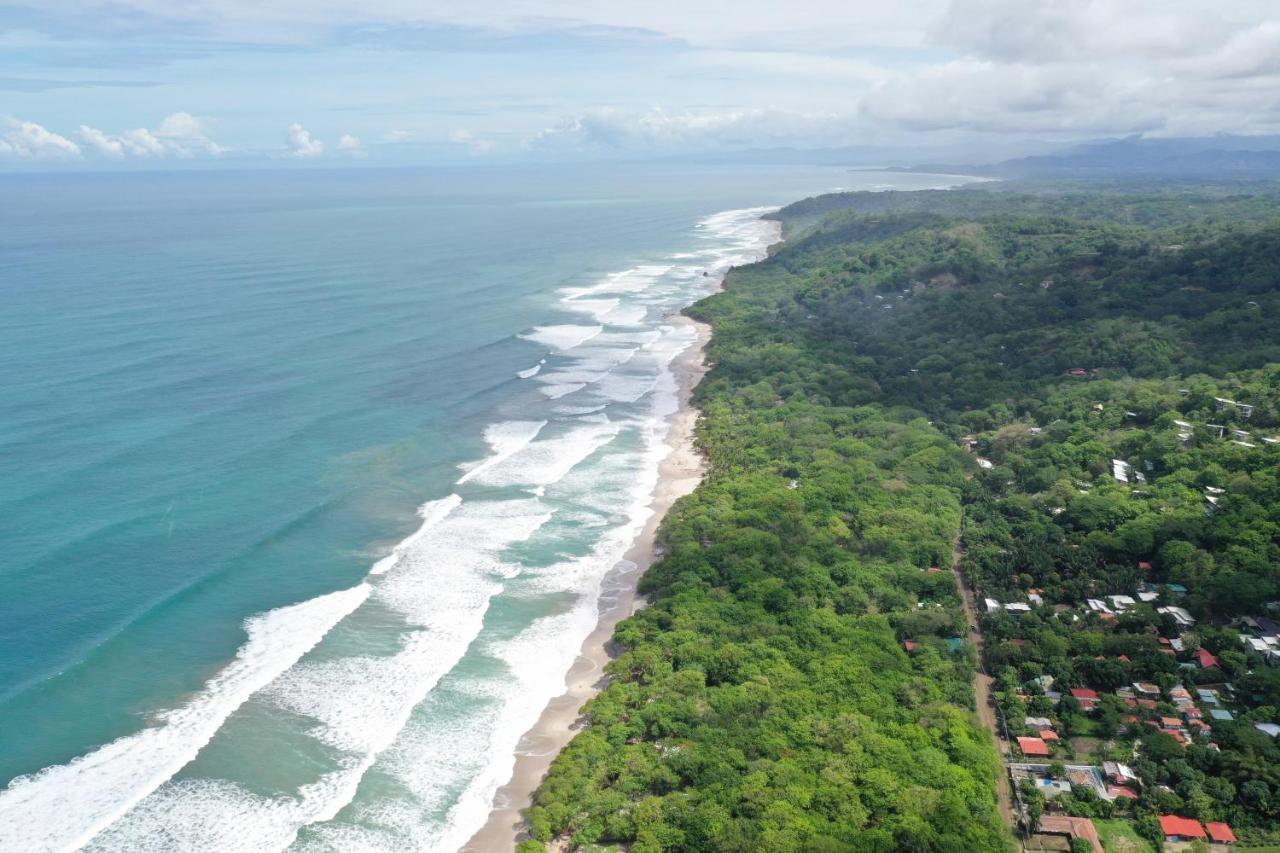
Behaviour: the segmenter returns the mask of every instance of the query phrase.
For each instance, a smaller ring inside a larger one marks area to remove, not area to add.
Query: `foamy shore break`
[[[692,492],[705,476],[705,459],[696,447],[694,433],[700,412],[691,404],[692,393],[707,371],[704,349],[712,334],[711,327],[682,316],[672,319],[696,330],[695,343],[682,352],[669,366],[676,382],[679,403],[665,440],[668,451],[659,464],[658,481],[652,497],[650,517],[621,562],[604,579],[599,600],[599,619],[567,674],[565,691],[548,704],[534,727],[522,736],[517,750],[511,779],[496,792],[487,822],[462,849],[463,853],[484,853],[511,849],[525,836],[526,824],[523,813],[531,804],[533,794],[557,756],[575,736],[583,705],[601,691],[606,683],[605,666],[614,658],[609,643],[617,625],[644,604],[635,591],[642,574],[658,558],[657,535],[662,522],[676,500]],[[780,222],[761,246],[760,257],[781,238]],[[716,290],[721,289],[726,270],[717,277]]]
[[[596,691],[608,655],[603,651],[617,621],[633,612],[638,575],[653,561],[656,527],[672,502],[698,485],[703,463],[693,447],[690,394],[703,373],[702,348],[710,332],[679,316],[681,309],[718,288],[727,269],[762,258],[779,232],[757,208],[719,213],[698,223],[695,250],[613,274],[587,287],[563,289],[552,312],[563,318],[520,335],[542,352],[535,365],[516,373],[508,406],[483,431],[488,454],[465,465],[449,491],[419,508],[420,528],[378,558],[361,583],[249,618],[240,653],[179,706],[158,713],[141,729],[69,761],[14,780],[0,794],[0,851],[259,851],[504,849],[515,839],[519,814],[555,754],[567,743],[582,703]],[[273,771],[269,786],[250,774],[255,762]],[[279,755],[245,751],[245,744],[274,743]]]

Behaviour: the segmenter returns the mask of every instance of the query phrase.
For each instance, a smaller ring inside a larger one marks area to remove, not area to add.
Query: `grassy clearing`
[[[1154,849],[1151,843],[1137,834],[1132,824],[1123,820],[1095,820],[1094,823],[1107,853],[1154,853]]]

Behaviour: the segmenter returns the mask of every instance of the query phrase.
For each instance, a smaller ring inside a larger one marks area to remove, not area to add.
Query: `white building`
[[[1194,626],[1195,620],[1185,608],[1174,606],[1168,606],[1157,608],[1157,613],[1167,614],[1171,615],[1179,625],[1186,627]]]

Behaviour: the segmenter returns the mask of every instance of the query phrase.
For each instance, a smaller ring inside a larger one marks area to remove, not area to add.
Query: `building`
[[[1038,737],[1017,737],[1016,740],[1019,748],[1023,755],[1028,756],[1048,757],[1050,753],[1049,748],[1045,741]]]
[[[1206,838],[1206,832],[1198,820],[1177,816],[1161,816],[1159,819],[1161,830],[1166,842],[1177,842],[1192,841]]]
[[[1195,620],[1187,610],[1181,607],[1174,606],[1158,607],[1157,612],[1163,614],[1167,614],[1173,617],[1178,624],[1185,627],[1191,627],[1195,625]]]
[[[1077,700],[1083,710],[1088,711],[1097,706],[1099,699],[1097,692],[1091,689],[1083,688],[1074,688],[1070,690],[1070,695]]]
[[[1201,668],[1207,669],[1217,667],[1219,663],[1218,659],[1206,649],[1201,648],[1196,651],[1197,662]]]
[[[1211,841],[1218,844],[1234,844],[1237,840],[1228,824],[1221,822],[1206,822],[1205,827]]]
[[[1070,838],[1081,838],[1089,842],[1094,853],[1104,853],[1104,849],[1092,820],[1085,818],[1050,815],[1041,816],[1038,828],[1039,833],[1049,835],[1061,835]]]
[[[1254,726],[1257,730],[1269,736],[1274,738],[1280,735],[1280,726],[1272,723],[1255,723]]]
[[[1109,761],[1104,761],[1102,765],[1103,771],[1107,779],[1115,784],[1122,785],[1139,781],[1136,773],[1127,765],[1121,763]]]

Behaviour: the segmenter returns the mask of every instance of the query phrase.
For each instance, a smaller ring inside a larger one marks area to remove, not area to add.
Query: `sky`
[[[719,156],[750,149],[862,147],[887,152],[952,153],[974,161],[1033,150],[1053,143],[1136,134],[1163,136],[1280,133],[1280,0],[732,0],[46,0],[0,0],[0,168],[172,167],[176,164],[456,164],[474,162]]]

